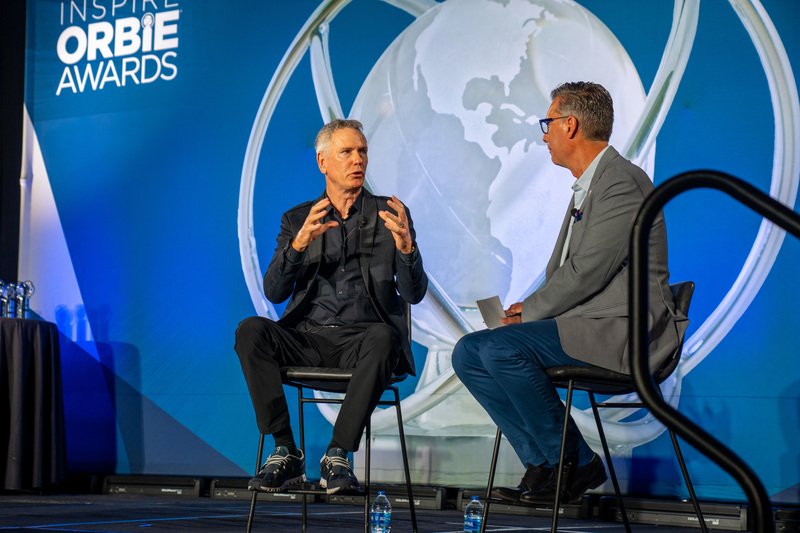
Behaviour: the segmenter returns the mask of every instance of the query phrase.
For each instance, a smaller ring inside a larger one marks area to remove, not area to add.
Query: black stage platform
[[[241,532],[245,530],[248,502],[241,499],[222,499],[205,497],[98,494],[86,495],[40,495],[0,494],[0,531],[59,532],[139,532],[146,531],[175,532]],[[309,503],[309,531],[322,533],[363,531],[363,507],[355,505]],[[300,505],[296,503],[259,501],[254,531],[275,533],[300,531]],[[462,513],[455,509],[456,502],[451,501],[445,510],[417,509],[420,533],[456,533],[462,531]],[[551,523],[547,517],[493,513],[488,531],[520,532],[549,531]],[[585,532],[611,533],[624,531],[623,524],[595,518],[576,519],[563,518],[558,530],[572,533]],[[689,533],[700,529],[662,525],[633,524],[634,533]],[[393,511],[393,533],[411,531],[409,510],[400,508]],[[730,530],[714,528],[714,533],[723,533]]]

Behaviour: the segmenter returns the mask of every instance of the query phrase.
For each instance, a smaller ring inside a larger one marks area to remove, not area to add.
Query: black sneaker
[[[326,489],[327,494],[334,494],[340,491],[355,490],[359,489],[358,481],[353,473],[349,462],[347,458],[347,451],[341,448],[330,448],[320,462],[320,471],[321,473],[320,486]]]
[[[286,490],[291,486],[305,481],[305,462],[302,450],[297,450],[296,454],[291,454],[286,446],[278,446],[270,456],[254,478],[250,479],[247,490],[255,490],[265,492],[278,492]]]
[[[521,495],[526,492],[535,490],[541,486],[549,479],[553,472],[553,468],[542,466],[528,466],[525,473],[517,487],[497,487],[492,492],[492,497],[515,503],[519,503]]]

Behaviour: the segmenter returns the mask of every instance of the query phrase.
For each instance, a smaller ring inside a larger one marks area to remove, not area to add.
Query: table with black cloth
[[[65,442],[60,363],[59,334],[56,325],[47,321],[13,318],[0,318],[0,476],[4,490],[30,490],[52,486],[62,479],[65,466]]]

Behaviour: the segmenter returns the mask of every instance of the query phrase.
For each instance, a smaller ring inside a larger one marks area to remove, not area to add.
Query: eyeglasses
[[[549,126],[553,121],[561,119],[567,118],[572,115],[568,115],[566,116],[562,116],[550,118],[540,119],[539,122],[540,127],[543,134],[547,134],[549,131]]]

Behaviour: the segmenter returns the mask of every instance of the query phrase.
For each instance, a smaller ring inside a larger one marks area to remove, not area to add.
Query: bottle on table
[[[483,506],[478,496],[476,495],[471,497],[470,501],[465,508],[464,517],[464,524],[463,531],[466,533],[479,533],[481,529],[483,510]]]
[[[391,530],[391,516],[392,512],[391,505],[384,491],[377,491],[377,496],[376,496],[371,507],[370,516],[370,533],[389,533]]]

